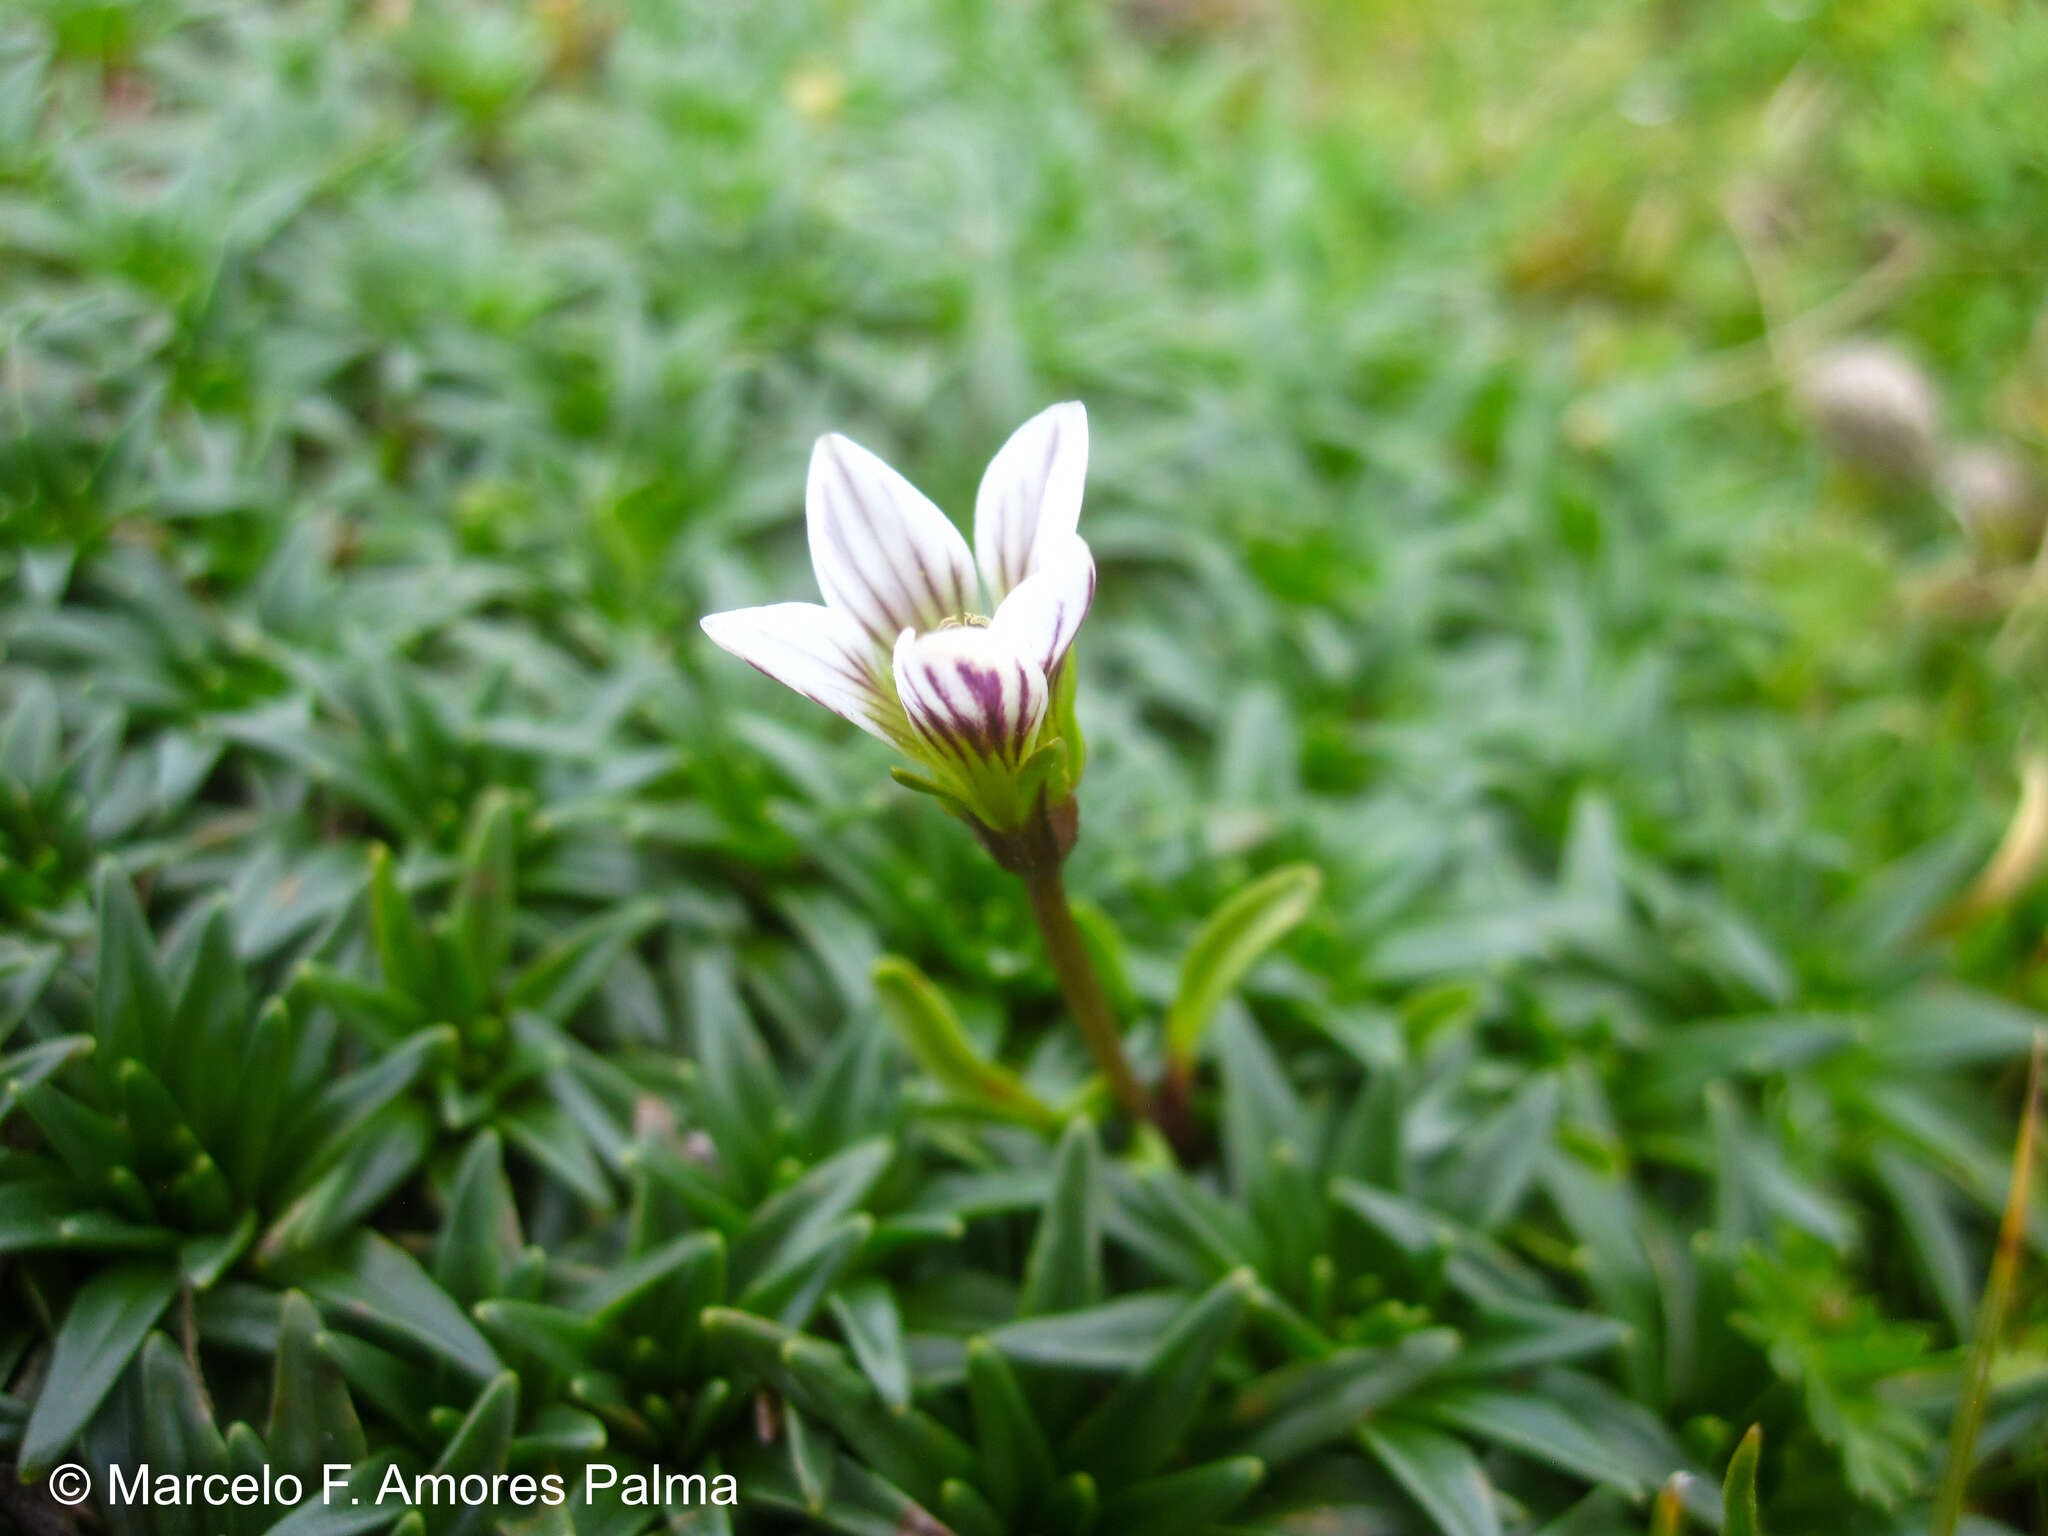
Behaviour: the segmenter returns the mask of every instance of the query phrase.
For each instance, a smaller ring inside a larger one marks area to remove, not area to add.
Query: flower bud
[[[1836,457],[1852,468],[1886,482],[1913,483],[1924,481],[1933,469],[1937,453],[1940,409],[1936,390],[1925,372],[1897,347],[1877,340],[1856,340],[1825,350],[1806,368],[1797,381],[1796,396],[1806,418]]]

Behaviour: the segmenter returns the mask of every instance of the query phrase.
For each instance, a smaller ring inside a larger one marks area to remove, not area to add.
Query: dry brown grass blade
[[[1954,1536],[1962,1516],[1967,1495],[1972,1456],[1986,1406],[1991,1371],[2019,1263],[2029,1207],[2029,1196],[2040,1113],[2044,1034],[2037,1032],[2032,1050],[2008,1196],[1966,1366],[1962,1393],[1950,1434],[1947,1456],[1929,1527],[1929,1536]]]

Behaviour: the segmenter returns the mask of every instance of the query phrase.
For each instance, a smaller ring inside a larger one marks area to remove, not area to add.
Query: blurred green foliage
[[[2048,409],[2038,238],[2048,223],[2048,26],[2032,11],[1945,5],[1590,6],[828,3],[31,0],[0,23],[0,1453],[33,1475],[67,1456],[179,1470],[526,1472],[663,1465],[739,1477],[740,1510],[575,1506],[531,1528],[1015,1532],[1636,1532],[1722,1518],[1711,1471],[1738,1460],[1737,1528],[1923,1530],[2005,1187],[2048,903],[2030,880],[1956,907],[2006,825],[2038,723],[2041,591],[1921,482],[1829,460],[1810,431],[1803,370],[1854,331],[1889,336],[1930,368],[1945,442],[1990,438],[2038,480]],[[1010,427],[1061,397],[1088,402],[1101,597],[1078,656],[1091,761],[1071,882],[1141,1059],[1188,1051],[1207,1155],[1180,1167],[1120,1128],[1062,1119],[1092,1094],[1019,894],[958,828],[888,783],[884,753],[705,647],[697,614],[805,591],[801,477],[814,434],[847,430],[958,512]],[[1979,1535],[2048,1521],[2048,1219],[2037,1211],[1972,1470]],[[1259,875],[1292,893],[1265,959],[1211,928],[1178,1008],[1189,941]],[[471,1530],[511,1515],[389,1506],[284,1517],[288,1532]],[[932,978],[921,1072],[887,1027],[872,977]],[[1022,1126],[967,1114],[946,1071],[1028,1104]],[[182,1511],[122,1509],[111,1531],[198,1530]]]

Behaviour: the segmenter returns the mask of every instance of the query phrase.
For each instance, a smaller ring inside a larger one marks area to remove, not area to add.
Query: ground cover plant
[[[0,1449],[0,1526],[37,1531],[1127,1533],[2024,1532],[2048,1528],[2048,1223],[2021,1132],[2043,996],[2040,467],[2048,404],[2038,233],[2048,225],[2047,25],[1954,6],[1590,7],[833,4],[31,1],[0,15]],[[1094,607],[1047,688],[1074,805],[1071,942],[1047,955],[1026,889],[952,811],[1026,812],[979,779],[908,792],[899,755],[721,655],[698,620],[812,593],[803,506],[814,439],[844,432],[970,527],[982,470],[1021,422],[1084,401]],[[300,1507],[112,1501],[106,1467],[308,1488]],[[1115,1091],[1068,1006],[1080,965],[1153,1107]],[[97,1486],[67,1508],[50,1474],[75,1461]]]

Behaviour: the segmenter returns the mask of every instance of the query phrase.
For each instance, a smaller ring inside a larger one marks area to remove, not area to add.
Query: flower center
[[[946,617],[938,627],[943,630],[965,627],[988,628],[991,620],[983,616],[971,613],[963,613]]]

